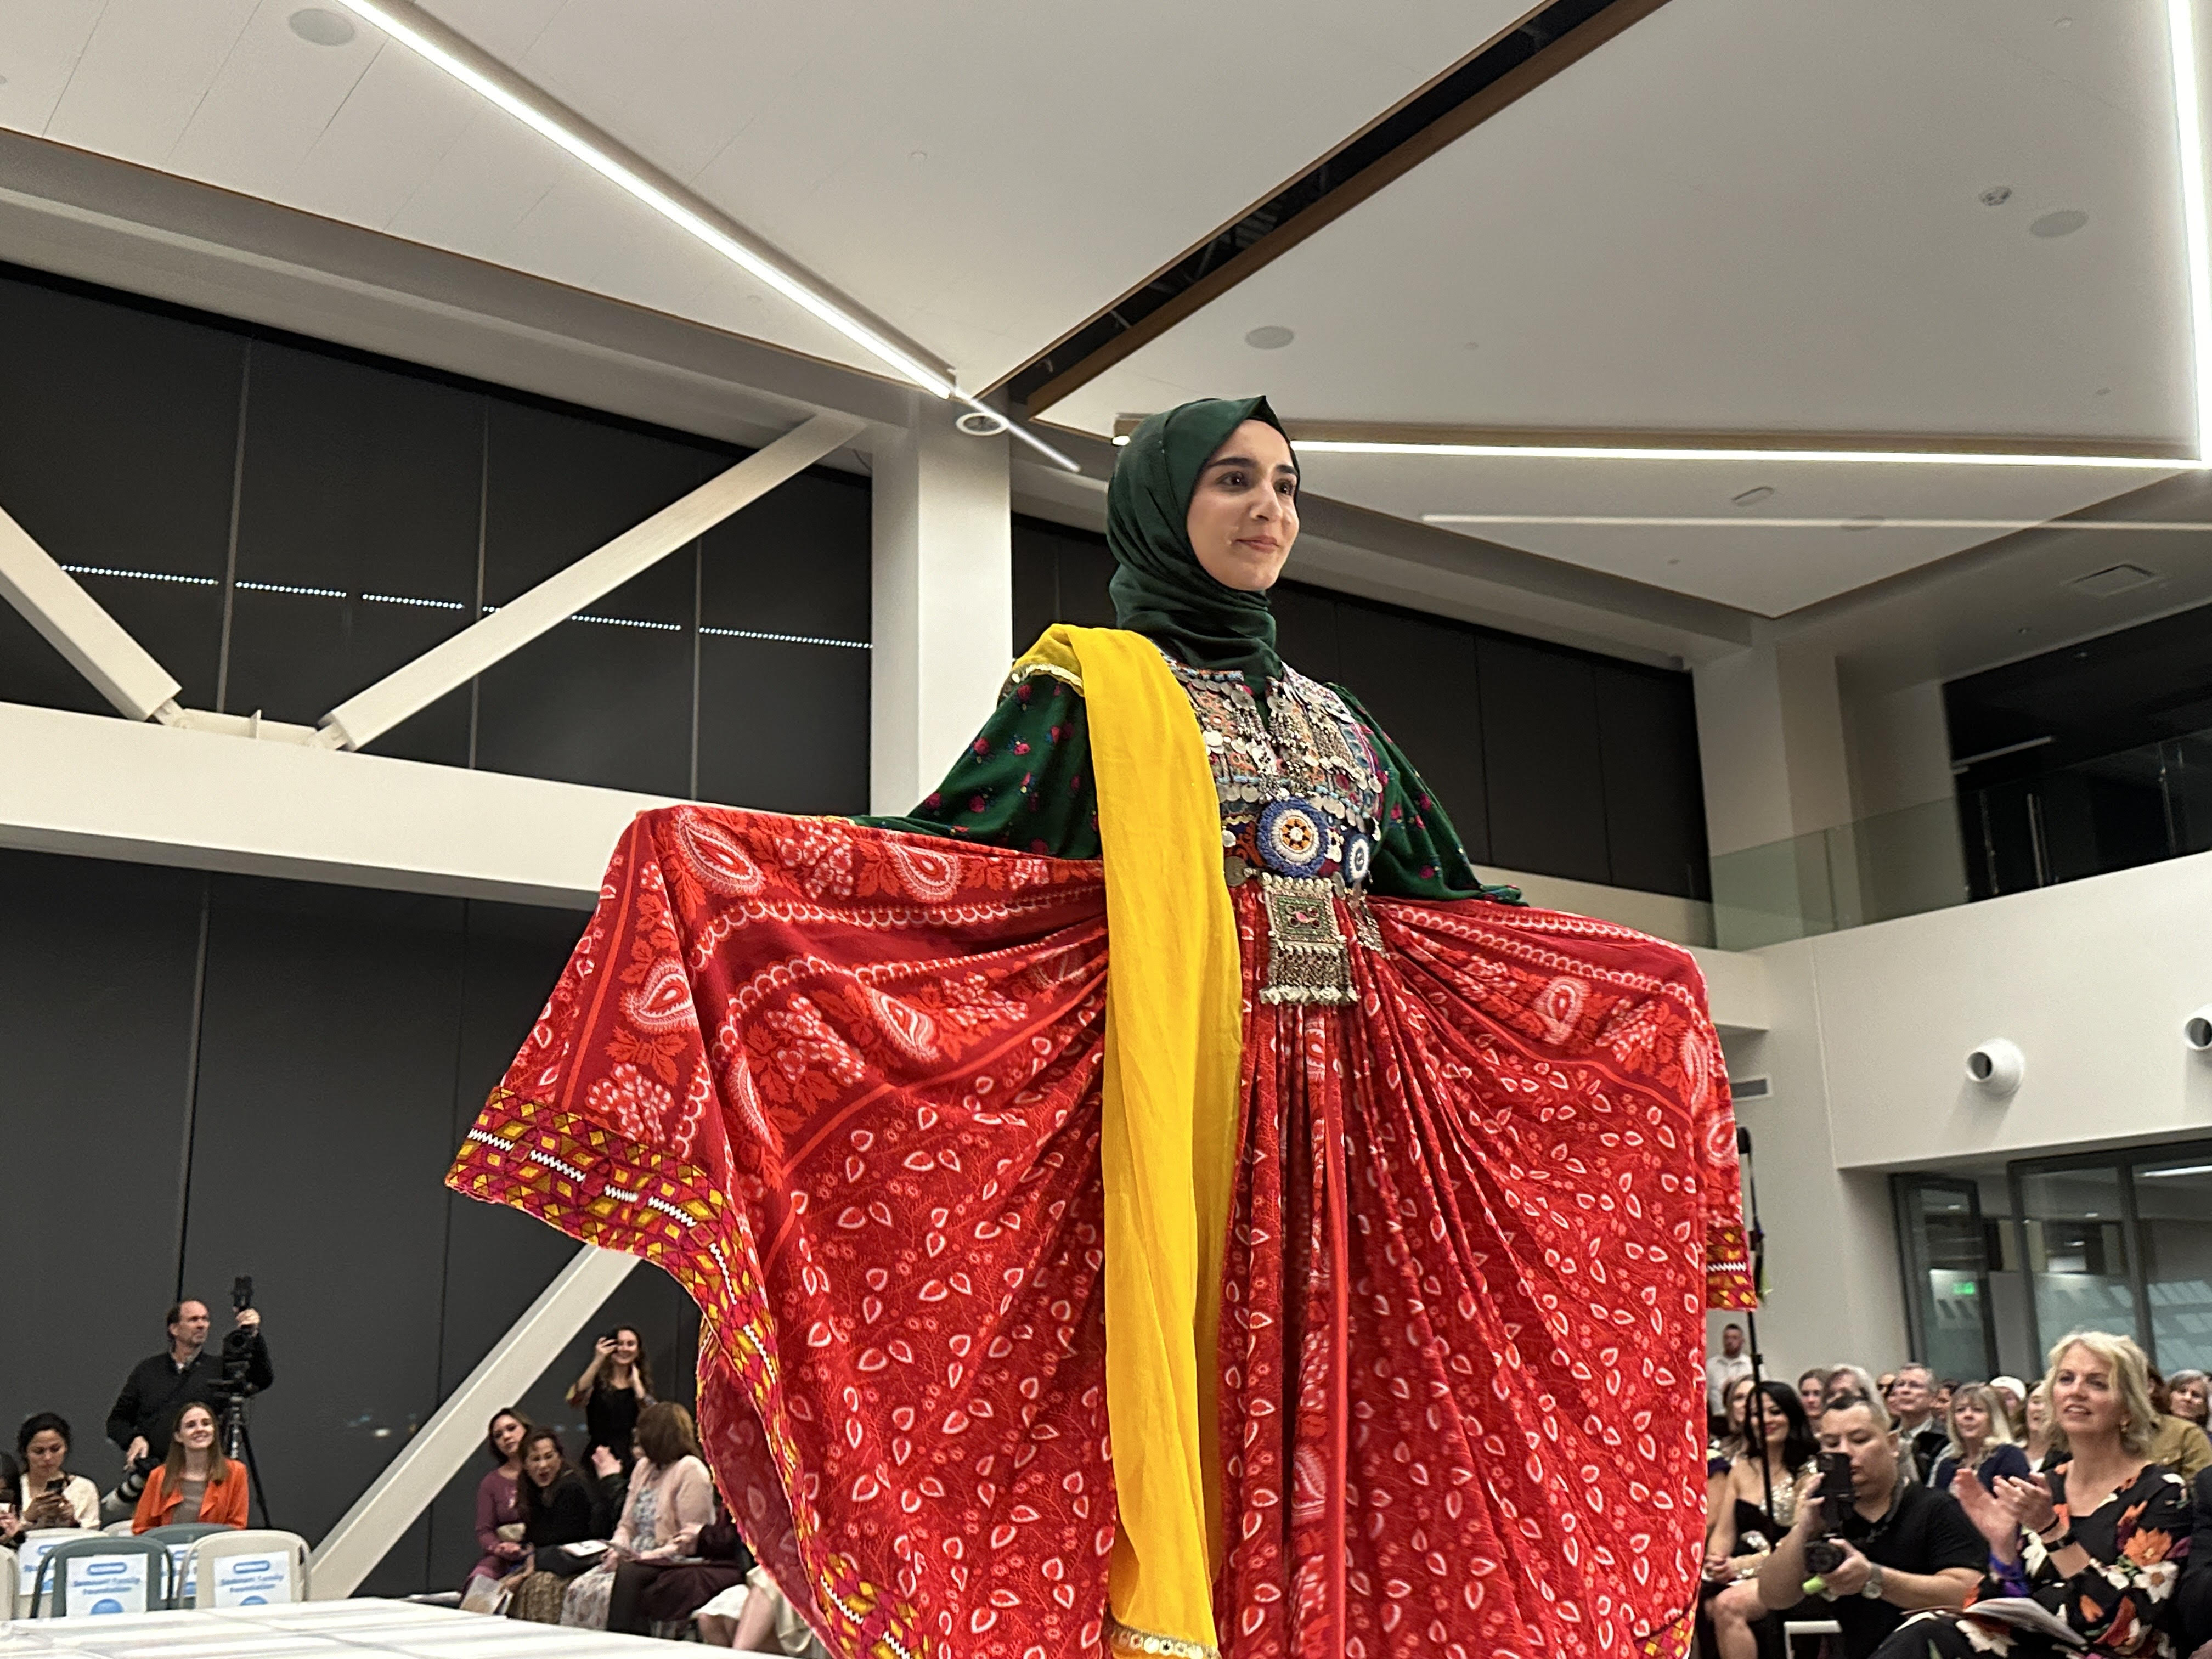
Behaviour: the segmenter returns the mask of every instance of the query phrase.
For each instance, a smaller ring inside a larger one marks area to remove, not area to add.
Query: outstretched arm
[[[939,787],[908,815],[860,817],[854,821],[873,827],[945,837],[1074,860],[1100,857],[1095,781],[1091,775],[1085,705],[1081,692],[1052,674],[1036,672],[1009,686],[986,725],[953,765]]]

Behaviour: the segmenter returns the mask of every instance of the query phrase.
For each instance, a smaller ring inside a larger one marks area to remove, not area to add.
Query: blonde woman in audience
[[[1966,1384],[1954,1390],[1946,1420],[1948,1439],[1945,1451],[1937,1461],[1929,1485],[1937,1492],[1949,1491],[1957,1474],[1963,1470],[1975,1473],[1985,1488],[1994,1491],[2000,1478],[2025,1478],[2031,1473],[2027,1456],[2014,1441],[2002,1401],[1988,1384]]]
[[[1991,1379],[1989,1386],[2004,1408],[2014,1442],[2024,1443],[2027,1433],[2024,1407],[2028,1388],[2019,1379],[2008,1375],[2002,1375]]]
[[[561,1621],[562,1625],[605,1630],[627,1630],[633,1624],[635,1597],[645,1574],[623,1570],[664,1562],[690,1553],[702,1529],[714,1519],[714,1485],[704,1463],[690,1413],[673,1402],[655,1402],[639,1413],[635,1432],[638,1458],[629,1481],[628,1498],[604,1563],[574,1580],[565,1593]]]
[[[1974,1601],[1964,1610],[1907,1620],[1877,1650],[1876,1659],[1966,1659],[1992,1651],[2020,1659],[2053,1659],[2069,1654],[2171,1659],[2178,1651],[2172,1637],[2179,1563],[2188,1553],[2193,1517],[2188,1484],[2150,1456],[2157,1429],[2145,1356],[2127,1337],[2081,1330],[2064,1338],[2051,1350],[2047,1383],[2053,1415],[2053,1461],[2047,1474],[2030,1480],[2002,1479],[1993,1492],[1962,1474],[1952,1493],[1990,1546],[1989,1568]],[[2014,1613],[2007,1603],[2033,1599],[2045,1617],[2034,1624]],[[2052,1620],[2067,1626],[2066,1638],[2048,1632]]]
[[[2022,1411],[2027,1429],[2022,1448],[2033,1470],[2040,1471],[2050,1456],[2052,1444],[2054,1421],[2047,1378],[2039,1381],[2029,1391]]]

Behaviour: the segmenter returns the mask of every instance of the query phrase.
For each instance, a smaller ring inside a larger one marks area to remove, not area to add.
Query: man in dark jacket
[[[176,1415],[185,1404],[197,1401],[221,1407],[214,1386],[222,1379],[222,1357],[204,1349],[211,1320],[206,1304],[190,1299],[174,1305],[167,1313],[168,1349],[134,1366],[106,1423],[107,1437],[123,1451],[128,1465],[150,1455],[156,1462],[166,1455]],[[257,1394],[272,1386],[273,1374],[257,1309],[245,1308],[236,1314],[237,1332],[242,1334],[247,1382]]]

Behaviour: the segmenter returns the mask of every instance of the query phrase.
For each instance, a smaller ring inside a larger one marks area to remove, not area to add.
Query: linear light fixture
[[[1422,515],[1421,522],[1437,526],[1674,528],[1746,530],[1784,529],[1826,529],[1856,532],[1907,530],[1984,530],[2014,531],[2034,529],[2168,533],[2212,533],[2212,522],[2059,519],[1832,517],[1682,517],[1659,515],[1601,515],[1435,513]]]
[[[2197,73],[2192,0],[2166,0],[2169,40],[2169,72],[2181,178],[2192,368],[2193,455],[2190,457],[2012,453],[1970,449],[1906,452],[1838,448],[1790,450],[1765,448],[1423,441],[1413,440],[1293,440],[1301,453],[1323,453],[1480,458],[2020,466],[2179,471],[2212,468],[2212,212],[2208,212],[2204,118]],[[1111,440],[1119,447],[1129,441],[1125,431]],[[1484,522],[1431,517],[1428,522]],[[1490,520],[1500,523],[1534,522],[1528,520]]]
[[[551,105],[536,88],[450,29],[403,0],[337,0],[349,11],[544,137],[635,199],[841,334],[913,385],[990,417],[1002,429],[1068,471],[1080,472],[1079,465],[1033,433],[959,388],[952,372],[897,341],[817,289],[769,249],[743,234],[713,206],[647,165],[611,153],[617,147],[579,130],[584,125]]]

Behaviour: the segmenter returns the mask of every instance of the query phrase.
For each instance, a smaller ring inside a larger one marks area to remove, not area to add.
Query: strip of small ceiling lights
[[[1749,514],[1731,518],[1693,516],[1432,513],[1421,515],[1424,524],[1462,527],[1547,527],[1661,528],[1746,530],[1815,529],[1854,532],[1926,530],[1948,531],[1975,530],[2021,531],[2033,529],[2160,533],[2212,533],[2212,522],[2109,520],[1990,518],[1893,518],[1878,515],[1844,517],[1763,517]]]
[[[2177,471],[2212,469],[2212,214],[2208,214],[2204,117],[2198,77],[2193,0],[2166,0],[2169,78],[2180,174],[2191,357],[2193,453],[2187,456],[2014,453],[1968,448],[1888,450],[1838,447],[1795,449],[1656,444],[1428,441],[1415,439],[1332,439],[1320,434],[1293,440],[1300,453],[1541,459],[1838,463],[1864,465],[2011,466]],[[1565,522],[1433,514],[1425,521],[1443,524]],[[1116,446],[1128,442],[1125,430],[1112,438]]]
[[[954,371],[834,298],[704,198],[638,158],[617,153],[623,148],[550,100],[523,77],[406,0],[337,0],[350,12],[544,137],[644,205],[849,340],[904,380],[971,410],[963,423],[982,418],[984,436],[1002,430],[1071,472],[1082,471],[1079,464],[1026,428],[958,387]]]

